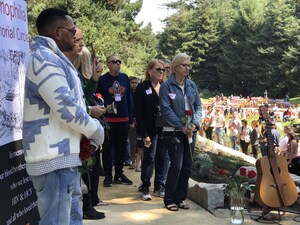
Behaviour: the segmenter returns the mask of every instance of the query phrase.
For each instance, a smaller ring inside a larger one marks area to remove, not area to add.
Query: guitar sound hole
[[[270,169],[270,172],[274,178],[274,176],[273,171],[271,167]],[[278,167],[278,172],[280,175],[281,172],[280,167]]]

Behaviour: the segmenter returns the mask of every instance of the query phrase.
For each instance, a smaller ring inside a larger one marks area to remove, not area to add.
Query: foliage
[[[288,92],[290,96],[296,96],[300,88],[299,78],[300,74],[299,67],[300,62],[299,57],[300,48],[299,1],[290,0],[196,0],[194,1],[180,1],[167,5],[171,9],[177,9],[176,13],[165,19],[166,29],[158,36],[161,55],[171,58],[178,51],[184,51],[192,56],[193,66],[190,74],[200,89],[209,89],[212,94],[215,90],[226,95],[232,94],[237,95],[261,96],[266,89],[271,98],[283,98]]]
[[[136,24],[134,20],[135,17],[141,9],[142,4],[142,0],[138,0],[134,2],[126,0],[117,0],[113,1],[103,0],[51,0],[47,1],[43,0],[33,0],[28,2],[28,11],[29,29],[30,37],[36,36],[35,20],[38,15],[44,8],[51,7],[60,7],[65,9],[69,12],[76,23],[83,31],[85,44],[89,49],[92,42],[97,56],[105,61],[106,57],[112,54],[118,54],[123,61],[122,68],[129,76],[134,75],[141,77],[148,62],[156,56],[157,52],[157,40],[152,30],[151,26],[141,28],[142,24]]]
[[[201,177],[209,177],[211,169],[213,166],[212,161],[209,156],[208,154],[204,153],[199,153],[195,158],[194,163],[194,167],[197,168]]]
[[[77,24],[84,32],[85,42],[88,47],[93,43],[97,54],[102,60],[112,54],[118,54],[123,61],[122,68],[129,76],[135,75],[142,78],[148,62],[154,58],[167,58],[171,60],[177,52],[185,52],[192,56],[193,68],[189,73],[200,90],[205,90],[204,97],[210,97],[218,93],[249,96],[259,96],[263,95],[264,90],[268,90],[269,98],[283,98],[287,93],[292,97],[297,96],[300,91],[299,77],[300,55],[300,5],[299,0],[179,0],[166,3],[164,7],[175,12],[163,20],[165,27],[164,31],[156,35],[152,31],[151,25],[143,27],[141,23],[137,24],[134,20],[136,16],[141,9],[143,0],[130,1],[129,0],[30,0],[28,4],[29,33],[31,38],[36,34],[35,25],[35,19],[42,9],[55,6],[62,7],[69,11]]]

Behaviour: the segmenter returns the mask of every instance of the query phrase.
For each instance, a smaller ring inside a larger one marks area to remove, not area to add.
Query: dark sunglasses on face
[[[165,69],[163,68],[156,68],[156,71],[159,72],[165,72]]]
[[[76,29],[74,28],[70,29],[70,28],[61,27],[57,27],[57,29],[62,29],[66,30],[72,34],[72,36],[74,36],[76,32]]]
[[[113,60],[107,63],[111,63],[116,64],[118,63],[121,64],[123,62],[120,60]]]

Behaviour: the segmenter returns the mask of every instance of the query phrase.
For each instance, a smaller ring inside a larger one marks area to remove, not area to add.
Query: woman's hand
[[[91,78],[95,81],[99,81],[98,80],[101,75],[103,71],[103,69],[101,61],[98,59],[94,59],[93,62],[93,73]]]
[[[94,118],[98,118],[104,114],[105,114],[106,110],[107,109],[103,106],[99,106],[98,104],[98,106],[94,106],[90,107],[90,116]]]

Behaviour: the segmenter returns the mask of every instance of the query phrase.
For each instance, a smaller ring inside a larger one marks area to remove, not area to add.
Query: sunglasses
[[[166,70],[170,70],[170,67],[165,67]]]
[[[76,32],[76,29],[74,28],[70,29],[70,28],[61,27],[57,27],[57,29],[62,29],[66,30],[72,34],[72,36],[74,36]]]
[[[189,64],[180,64],[185,68],[191,69],[193,67]]]
[[[159,72],[165,72],[165,69],[163,68],[156,68],[156,71]]]
[[[107,62],[110,63],[117,64],[117,63],[121,64],[123,62],[120,60],[114,60]]]

